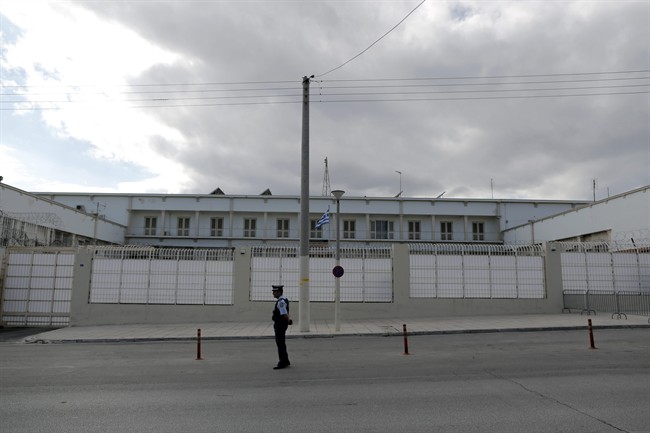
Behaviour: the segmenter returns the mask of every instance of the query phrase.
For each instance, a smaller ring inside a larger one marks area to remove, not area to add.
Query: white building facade
[[[220,248],[263,245],[293,245],[299,241],[300,200],[298,196],[244,195],[91,194],[77,193],[30,193],[0,182],[0,246],[73,246],[94,244],[140,245],[181,248]],[[596,202],[544,200],[457,199],[343,197],[341,201],[341,241],[343,246],[384,245],[399,243],[488,243],[527,244],[551,241],[581,241],[642,240],[650,238],[650,186],[646,186]],[[313,245],[325,245],[335,240],[335,203],[331,197],[310,197],[310,240]],[[329,210],[330,223],[316,228],[318,219]]]
[[[552,241],[603,242],[614,241],[637,242],[650,239],[650,185],[636,189],[576,208],[576,209],[537,219],[515,227],[503,229],[503,239],[505,243],[538,243]]]
[[[77,209],[102,209],[106,219],[126,228],[123,243],[128,244],[175,247],[231,247],[269,244],[287,245],[299,241],[300,199],[296,196],[278,196],[124,194],[93,194],[39,193],[39,197]],[[341,198],[341,244],[370,245],[415,242],[484,243],[502,243],[502,230],[533,220],[578,208],[588,203],[577,201],[454,199],[391,198],[345,197]],[[326,243],[335,239],[335,204],[330,197],[310,197],[310,242],[315,243]],[[317,222],[328,209],[331,223],[317,228]]]

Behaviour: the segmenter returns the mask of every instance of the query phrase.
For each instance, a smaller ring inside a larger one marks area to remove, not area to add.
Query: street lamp
[[[335,265],[337,269],[340,267],[340,198],[346,193],[342,190],[334,190],[330,192],[336,198],[336,242]],[[340,331],[340,276],[335,276],[335,331]]]

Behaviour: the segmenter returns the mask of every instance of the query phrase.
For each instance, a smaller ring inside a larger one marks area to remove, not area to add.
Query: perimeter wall
[[[284,284],[296,321],[299,295],[299,259],[296,247],[257,246],[232,249],[169,249],[134,247],[35,248],[8,248],[2,255],[2,324],[12,326],[73,326],[138,323],[143,324],[228,322],[262,322],[270,319],[273,302],[270,284]],[[650,292],[650,255],[649,250],[600,244],[576,250],[573,244],[551,243],[545,245],[524,245],[398,244],[387,247],[342,248],[340,262],[346,272],[341,279],[341,317],[343,321],[374,318],[415,318],[468,315],[546,314],[563,312],[563,286],[591,288],[605,286],[631,288]],[[334,250],[313,248],[310,253],[310,316],[312,320],[334,320],[334,278],[331,271],[335,264]]]

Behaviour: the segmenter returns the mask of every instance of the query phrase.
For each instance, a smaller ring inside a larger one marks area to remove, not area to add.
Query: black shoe
[[[288,367],[290,365],[288,364],[278,364],[277,366],[273,367],[274,370],[283,369]]]

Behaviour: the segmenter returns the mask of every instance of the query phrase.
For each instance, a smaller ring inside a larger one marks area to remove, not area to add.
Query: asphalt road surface
[[[420,336],[409,337],[409,355],[405,355],[402,337],[356,337],[288,339],[291,368],[275,371],[276,356],[274,340],[209,341],[202,344],[202,360],[196,360],[196,343],[189,342],[126,343],[118,344],[25,344],[14,342],[0,342],[0,429],[1,433],[152,432],[304,432],[430,432],[544,432],[608,433],[613,432],[650,432],[650,329],[596,330],[596,350],[590,349],[587,331],[522,332]]]

